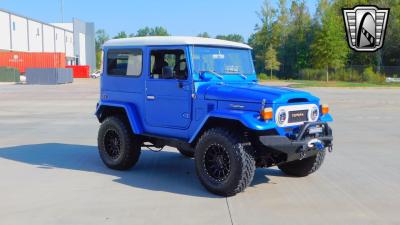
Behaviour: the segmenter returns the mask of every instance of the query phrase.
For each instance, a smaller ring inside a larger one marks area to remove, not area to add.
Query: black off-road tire
[[[100,127],[98,135],[98,143],[99,153],[102,160],[106,166],[112,169],[119,170],[127,170],[133,167],[137,162],[140,156],[141,150],[141,143],[140,138],[134,135],[133,134],[128,121],[116,116],[112,116],[104,120]],[[114,148],[109,147],[113,146]]]
[[[298,160],[278,165],[278,168],[282,171],[288,175],[298,177],[304,177],[309,175],[317,171],[321,166],[323,162],[325,157],[326,152],[325,150],[321,152],[320,152],[316,155],[302,160]]]
[[[215,194],[223,196],[232,196],[245,190],[251,183],[253,179],[256,167],[254,158],[253,158],[249,149],[250,145],[245,142],[240,134],[235,133],[223,128],[211,128],[202,135],[197,144],[195,152],[195,161],[197,174],[201,182],[205,187],[206,189]],[[214,148],[218,148],[221,153],[227,160],[219,160],[229,165],[229,173],[222,179],[215,178],[210,171],[210,167],[205,166],[209,165],[210,160],[206,160],[206,157],[209,158],[209,152]]]
[[[192,148],[180,146],[176,148],[178,149],[177,150],[184,156],[190,158],[194,158],[195,152],[196,151]]]

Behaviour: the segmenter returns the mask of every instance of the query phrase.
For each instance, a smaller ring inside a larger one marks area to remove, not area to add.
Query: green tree
[[[151,35],[156,36],[168,36],[170,35],[167,30],[168,29],[166,29],[162,27],[158,26],[154,28],[153,29]]]
[[[253,47],[253,52],[255,56],[255,66],[258,71],[265,71],[265,53],[272,40],[273,29],[273,25],[276,19],[276,10],[268,0],[265,0],[263,3],[259,12],[256,12],[262,24],[256,24],[255,29],[255,33],[251,35],[248,41],[249,45]]]
[[[261,7],[260,11],[256,13],[260,19],[262,23],[262,27],[264,27],[271,31],[272,27],[272,26],[276,18],[276,14],[277,12],[275,8],[271,5],[270,1],[266,0],[264,0],[263,4]]]
[[[96,31],[95,43],[96,51],[96,68],[99,69],[100,69],[102,62],[102,46],[105,42],[109,40],[109,36],[104,29],[101,29]]]
[[[305,1],[292,1],[292,4],[290,8],[289,33],[287,39],[287,44],[285,48],[287,55],[286,66],[288,70],[287,70],[293,77],[298,78],[296,77],[301,69],[305,68],[311,64],[310,49],[310,45],[313,38],[311,30],[311,17],[307,7]]]
[[[136,34],[131,34],[130,37],[139,37],[150,36],[151,30],[151,28],[150,28],[146,26],[147,27],[142,28],[138,30],[137,30]]]
[[[100,29],[96,31],[96,36],[95,41],[96,47],[96,51],[100,51],[102,47],[103,44],[110,39],[109,36],[104,29]]]
[[[335,12],[333,8],[327,9],[322,19],[322,26],[320,30],[316,31],[314,43],[311,45],[311,49],[313,58],[314,65],[318,68],[325,69],[326,73],[326,80],[329,81],[329,69],[336,69],[342,67],[346,64],[349,51],[348,45],[346,42],[346,36],[345,32],[343,28],[342,17],[338,15]]]
[[[211,36],[206,32],[202,32],[204,33],[200,33],[196,36],[199,37],[210,38]]]
[[[226,35],[218,35],[217,34],[216,39],[220,39],[225,40],[237,42],[244,43],[244,37],[239,34],[230,34]]]
[[[160,26],[157,26],[153,28],[148,27],[142,28],[137,31],[136,34],[132,34],[129,36],[133,37],[137,37],[152,36],[168,36],[170,35],[167,30],[167,29]]]
[[[289,53],[287,51],[287,46],[289,30],[289,11],[287,7],[287,1],[285,0],[279,0],[279,3],[277,13],[277,18],[275,22],[272,27],[272,37],[271,44],[276,47],[278,60],[280,61],[283,66],[282,67],[281,73],[282,73],[286,74],[285,67],[287,63],[287,57]]]
[[[376,70],[380,71],[380,67],[383,65],[392,66],[396,66],[400,65],[400,54],[399,56],[400,48],[400,0],[375,0],[373,3],[382,8],[390,8],[390,13],[387,24],[386,35],[384,45],[382,49],[376,52],[376,58],[378,69]]]
[[[329,4],[329,0],[319,0],[316,11],[314,19],[315,22],[318,26],[320,28],[322,24],[322,19],[325,14],[326,10],[329,9],[330,5]]]
[[[114,35],[113,39],[118,39],[127,38],[128,36],[126,32],[124,31],[119,32],[115,37]]]
[[[266,53],[265,54],[265,68],[266,70],[270,70],[270,76],[272,81],[272,71],[274,70],[276,71],[280,69],[280,67],[281,63],[278,61],[277,57],[277,53],[275,49],[274,49],[272,45],[270,45]]]
[[[326,71],[327,80],[329,80],[329,71],[338,69],[345,66],[361,65],[364,66],[373,66],[379,73],[381,66],[396,66],[400,65],[400,0],[318,0],[316,12],[312,18],[304,0],[279,0],[278,8],[274,8],[273,4],[269,1],[264,1],[259,12],[257,14],[261,22],[255,26],[255,31],[248,40],[249,45],[253,46],[253,52],[255,59],[255,65],[258,72],[266,72],[266,54],[271,44],[276,51],[277,59],[281,64],[280,71],[280,76],[284,73],[296,79],[301,70],[313,67]],[[342,8],[352,8],[357,5],[372,5],[376,5],[381,8],[391,8],[387,27],[384,47],[380,50],[376,52],[370,53],[359,52],[353,51],[348,47],[343,20]],[[400,73],[398,71],[390,73]],[[290,8],[286,7],[290,4]]]

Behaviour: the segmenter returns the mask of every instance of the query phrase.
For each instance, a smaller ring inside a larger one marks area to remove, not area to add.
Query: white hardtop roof
[[[223,40],[209,38],[195,37],[173,36],[149,36],[145,37],[138,37],[119,39],[115,39],[107,41],[104,45],[104,47],[121,46],[157,46],[180,45],[196,45],[213,46],[228,47],[248,49],[252,49],[251,47],[245,44],[241,43]]]

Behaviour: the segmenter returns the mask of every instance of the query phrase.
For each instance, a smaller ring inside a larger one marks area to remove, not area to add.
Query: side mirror
[[[200,79],[207,81],[211,79],[213,79],[205,72],[200,72],[199,75]]]

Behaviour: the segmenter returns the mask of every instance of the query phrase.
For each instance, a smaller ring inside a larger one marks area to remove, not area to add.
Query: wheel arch
[[[193,134],[190,138],[188,143],[192,143],[197,140],[207,126],[211,123],[217,121],[224,121],[228,124],[234,124],[238,127],[245,130],[250,131],[264,131],[274,129],[277,127],[276,123],[273,121],[263,121],[259,119],[259,112],[246,111],[234,110],[216,110],[211,112],[210,112],[200,124]],[[223,127],[226,126],[224,122]]]
[[[216,127],[222,127],[230,129],[230,128],[244,131],[248,129],[239,119],[227,118],[225,117],[209,116],[202,123],[193,135],[189,141],[189,143],[193,145],[193,144],[197,142],[197,141],[205,131],[211,128]]]
[[[140,118],[135,106],[130,104],[120,103],[98,103],[96,112],[95,114],[99,122],[102,123],[106,118],[110,116],[119,115],[124,117],[128,120],[133,133],[138,134],[142,134],[143,132],[143,128],[141,123]]]

